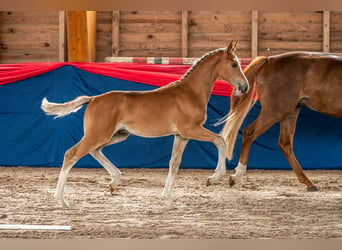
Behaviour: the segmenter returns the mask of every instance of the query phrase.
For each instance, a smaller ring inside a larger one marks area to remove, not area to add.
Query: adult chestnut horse
[[[112,179],[109,187],[112,193],[118,185],[121,173],[101,152],[105,146],[123,141],[131,134],[146,137],[157,137],[169,135],[175,135],[173,148],[166,183],[162,194],[169,208],[173,207],[171,192],[174,179],[180,165],[183,152],[189,139],[212,142],[216,145],[219,151],[218,158],[218,163],[214,174],[208,178],[208,183],[214,183],[218,180],[217,176],[221,176],[226,171],[225,160],[226,144],[222,137],[208,130],[203,127],[207,114],[207,106],[215,80],[220,78],[230,83],[236,90],[236,94],[244,93],[249,90],[249,85],[242,71],[238,58],[235,54],[237,42],[232,42],[225,48],[217,49],[204,55],[193,65],[181,79],[153,91],[135,92],[112,91],[98,96],[81,96],[72,101],[61,104],[50,103],[44,97],[41,108],[48,114],[60,117],[76,111],[84,104],[88,104],[84,116],[84,136],[76,145],[66,151],[55,194],[56,199],[63,207],[68,205],[64,198],[64,191],[68,174],[75,163],[82,157],[89,153],[108,171]]]
[[[238,166],[235,168],[235,172],[230,178],[230,186],[234,185],[246,172],[249,151],[252,143],[257,137],[268,129],[276,122],[280,122],[280,135],[278,144],[280,148],[296,174],[300,182],[305,184],[310,192],[318,189],[304,173],[293,152],[293,138],[295,133],[296,121],[300,110],[303,105],[315,111],[336,117],[342,117],[342,56],[333,54],[321,53],[299,52],[293,52],[267,57],[257,57],[246,67],[244,72],[252,87],[248,93],[240,97],[234,96],[231,97],[231,106],[225,126],[222,131],[222,136],[226,139],[227,147],[227,158],[231,158],[238,131],[243,121],[253,104],[253,93],[256,85],[256,90],[262,109],[257,119],[243,130],[242,147]]]

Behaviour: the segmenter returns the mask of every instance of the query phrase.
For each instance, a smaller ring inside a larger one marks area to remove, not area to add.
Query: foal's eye
[[[235,68],[239,65],[237,63],[233,63],[230,65],[234,68]]]

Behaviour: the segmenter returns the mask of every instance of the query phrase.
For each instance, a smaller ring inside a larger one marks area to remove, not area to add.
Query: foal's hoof
[[[61,207],[64,208],[70,207],[69,206],[69,204],[64,200],[56,199],[57,204]]]
[[[313,186],[309,186],[307,189],[307,191],[311,192],[315,192],[319,190],[318,189],[314,184]]]
[[[110,195],[115,195],[115,193],[116,189],[111,185],[108,185],[108,190],[109,188]]]
[[[229,179],[229,186],[232,187],[236,184],[234,177],[230,176]]]
[[[206,186],[208,186],[212,185],[210,176],[208,179],[207,177]]]

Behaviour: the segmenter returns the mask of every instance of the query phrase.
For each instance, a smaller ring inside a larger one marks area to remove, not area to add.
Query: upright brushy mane
[[[222,51],[226,48],[219,48],[217,49],[216,49],[205,54],[196,61],[194,63],[192,66],[179,80],[180,81],[184,79],[197,68],[198,64],[199,65],[209,57],[215,54],[220,51]]]

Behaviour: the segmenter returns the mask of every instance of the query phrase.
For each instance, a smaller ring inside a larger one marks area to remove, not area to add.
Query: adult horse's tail
[[[50,102],[45,98],[43,98],[41,106],[42,110],[46,113],[50,115],[54,115],[57,117],[56,118],[65,116],[73,112],[77,112],[83,105],[90,102],[93,97],[87,96],[80,96],[75,99],[75,100],[64,103],[54,103]]]
[[[250,90],[245,94],[240,96],[236,96],[232,95],[231,97],[230,110],[227,117],[226,122],[221,132],[221,134],[225,140],[227,145],[227,149],[226,156],[229,160],[232,158],[233,151],[235,144],[238,132],[247,114],[254,104],[253,99],[253,95],[255,88],[256,82],[255,84],[257,74],[259,70],[267,61],[267,57],[257,57],[245,68],[244,73],[249,82],[251,86]]]

